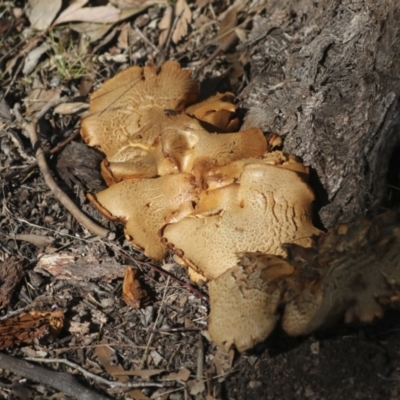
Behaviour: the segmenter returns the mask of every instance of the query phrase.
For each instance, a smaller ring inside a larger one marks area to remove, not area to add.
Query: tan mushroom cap
[[[123,162],[108,162],[108,160],[104,160],[101,165],[101,169],[102,175],[108,186],[109,186],[122,180],[152,178],[169,174],[178,173],[178,168],[174,162],[171,159],[164,157],[160,144],[150,151],[141,156],[138,156],[131,161]]]
[[[281,244],[293,242],[306,247],[312,244],[312,236],[321,233],[311,223],[311,204],[314,199],[313,192],[296,172],[270,165],[250,164],[244,166],[239,184],[234,184],[218,189],[202,193],[193,215],[183,219],[177,223],[166,226],[163,233],[164,239],[188,265],[209,279],[216,279],[223,273],[237,264],[237,252],[260,252],[279,255],[284,255]]]
[[[261,130],[257,128],[253,128],[236,133],[216,134],[209,133],[202,127],[198,121],[182,114],[180,115],[171,117],[169,122],[163,127],[163,131],[161,137],[163,150],[164,154],[175,162],[181,172],[192,172],[198,178],[204,174],[209,169],[215,166],[223,166],[242,158],[248,158],[260,156],[266,151],[267,143],[265,138]]]
[[[235,161],[230,164],[220,167],[215,167],[209,170],[203,180],[203,188],[211,190],[228,185],[235,182],[239,182],[244,166],[250,164],[267,164],[285,168],[299,173],[304,180],[308,179],[309,168],[304,165],[299,158],[293,155],[285,153],[281,151],[265,152],[260,159],[251,158],[243,159]]]
[[[125,162],[152,149],[160,134],[160,126],[165,118],[164,110],[169,109],[181,111],[198,97],[199,84],[190,77],[191,72],[187,70],[182,70],[177,62],[168,61],[162,66],[158,74],[155,66],[137,67],[128,68],[104,83],[103,87],[92,94],[89,115],[83,118],[81,133],[88,145],[97,147],[105,154],[109,162]]]
[[[213,341],[227,352],[234,346],[241,352],[249,349],[266,339],[275,327],[279,319],[278,308],[281,302],[284,291],[281,285],[284,278],[293,273],[294,269],[289,263],[276,257],[258,253],[247,253],[239,256],[240,260],[237,266],[230,269],[208,284],[210,299],[209,333]]]
[[[225,93],[218,93],[201,102],[192,105],[186,109],[186,113],[193,116],[198,119],[209,124],[211,129],[213,127],[222,132],[233,132],[238,130],[239,126],[239,119],[234,117],[237,107],[233,103],[235,96],[232,92],[227,92]],[[206,130],[212,131],[210,128]]]
[[[160,240],[159,231],[166,223],[178,221],[193,211],[192,202],[197,200],[197,189],[194,184],[193,176],[189,174],[172,174],[153,179],[122,181],[97,194],[96,201],[115,218],[126,223],[125,232],[133,246],[143,251],[149,257],[161,261],[165,256],[167,250]],[[104,211],[99,207],[100,211]]]

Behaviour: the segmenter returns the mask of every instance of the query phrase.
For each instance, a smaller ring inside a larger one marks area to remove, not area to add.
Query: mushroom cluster
[[[307,183],[308,169],[294,156],[275,150],[259,128],[240,131],[232,93],[217,94],[201,102],[196,102],[199,95],[199,84],[191,78],[190,71],[182,70],[177,63],[168,61],[158,70],[153,66],[128,68],[108,81],[92,95],[89,112],[82,120],[82,136],[89,146],[97,147],[106,157],[101,166],[102,174],[109,188],[89,197],[93,204],[109,218],[125,222],[125,233],[132,245],[154,260],[162,260],[171,249],[178,261],[188,268],[190,276],[196,282],[203,280],[209,284],[211,314],[209,324],[211,338],[226,349],[234,346],[241,351],[247,350],[267,337],[278,320],[277,307],[294,300],[286,297],[290,291],[293,297],[301,285],[293,277],[298,275],[296,266],[282,258],[288,256],[282,244],[289,243],[302,249],[313,246],[315,237],[321,233],[311,222],[311,206],[315,196]],[[298,309],[288,313],[285,322],[290,333],[306,333],[306,324],[299,322],[300,329],[291,328],[309,309],[301,301]]]

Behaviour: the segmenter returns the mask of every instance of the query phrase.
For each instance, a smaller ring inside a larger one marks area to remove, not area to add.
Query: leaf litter
[[[79,116],[87,109],[88,94],[117,72],[131,64],[141,65],[156,62],[167,52],[172,60],[188,53],[187,66],[197,66],[214,51],[213,43],[218,40],[218,17],[232,5],[226,2],[206,7],[182,0],[172,4],[138,0],[115,0],[100,3],[86,0],[44,2],[31,0],[25,10],[9,2],[4,9],[3,17],[5,21],[26,17],[23,22],[9,24],[0,51],[2,86],[8,91],[0,104],[21,105],[23,117],[31,118],[48,104],[68,95],[69,100],[46,112],[38,127],[42,146],[49,161],[50,169],[63,188],[87,214],[112,228],[117,234],[117,241],[95,240],[77,223],[53,197],[35,165],[13,150],[15,141],[28,156],[33,153],[12,112],[4,111],[13,132],[0,136],[0,147],[11,151],[0,153],[1,177],[11,177],[2,181],[2,213],[0,219],[0,229],[7,237],[0,241],[0,257],[2,261],[12,260],[17,275],[10,275],[10,286],[0,285],[0,295],[5,294],[1,312],[5,315],[17,309],[45,311],[56,305],[65,312],[65,324],[57,338],[48,337],[38,341],[32,336],[32,352],[41,357],[65,357],[90,371],[124,382],[140,379],[152,382],[165,382],[160,389],[130,389],[131,398],[150,398],[179,399],[204,389],[214,393],[213,381],[193,380],[189,388],[183,384],[198,372],[198,357],[211,358],[214,348],[210,342],[204,355],[198,347],[198,334],[206,329],[208,304],[203,293],[191,285],[185,272],[170,259],[166,261],[164,270],[124,243],[121,227],[108,222],[87,202],[85,195],[101,177],[96,167],[84,165],[91,158],[83,155],[66,140],[79,128]],[[200,72],[202,76],[220,76],[230,68],[223,54]],[[63,168],[68,165],[68,180],[58,165],[64,151],[73,148],[63,160]],[[124,390],[102,388],[116,398],[124,398]],[[111,375],[110,362],[114,364],[121,375]],[[13,354],[23,356],[16,339]],[[204,26],[196,26],[197,18],[209,22]],[[124,303],[123,298],[138,307],[134,308]],[[211,374],[214,367],[210,362],[207,367]],[[29,388],[35,392],[36,384],[30,383]],[[141,269],[139,281],[136,274]],[[124,271],[129,271],[124,280]]]
[[[250,2],[211,2],[206,0],[151,3],[140,0],[114,0],[100,3],[90,0],[52,1],[31,0],[25,10],[18,2],[5,2],[0,26],[5,35],[0,46],[0,78],[2,82],[1,105],[7,120],[7,135],[0,131],[0,168],[1,200],[0,231],[8,236],[0,240],[0,262],[12,263],[15,274],[10,274],[0,285],[1,314],[5,316],[19,310],[17,321],[33,315],[37,325],[28,322],[18,326],[17,336],[33,331],[30,347],[19,348],[20,339],[7,339],[12,349],[7,352],[16,356],[58,357],[70,360],[96,375],[122,383],[133,382],[170,382],[161,388],[110,388],[94,380],[88,379],[99,391],[121,399],[128,393],[133,399],[147,399],[222,398],[223,383],[235,370],[234,354],[219,354],[206,335],[208,303],[193,290],[185,273],[171,258],[167,259],[164,270],[125,243],[121,227],[105,220],[87,201],[85,196],[94,181],[101,180],[96,164],[85,166],[86,158],[74,149],[67,157],[73,179],[67,182],[57,167],[61,151],[51,152],[61,146],[79,128],[79,114],[87,103],[90,90],[99,88],[106,79],[132,64],[141,65],[156,62],[163,56],[169,35],[169,58],[179,60],[187,67],[197,68],[199,79],[210,78],[220,82],[233,67],[236,73],[228,75],[235,90],[247,79],[245,66],[249,63],[251,52],[236,52],[235,42],[245,42],[248,28],[247,17],[265,13],[266,8]],[[67,95],[70,101],[46,112],[39,126],[40,138],[52,172],[64,189],[87,214],[116,232],[116,240],[99,240],[94,238],[72,218],[54,198],[34,164],[16,150],[16,142],[29,155],[34,154],[7,105],[21,104],[24,117],[31,117],[62,95]],[[127,264],[141,270],[140,283],[133,278],[125,286],[133,289],[127,297],[142,301],[142,283],[154,303],[135,309],[123,302],[123,277]],[[64,326],[57,338],[43,337],[37,340],[47,328],[54,304],[64,311]],[[13,240],[16,236],[28,238],[52,237],[52,241],[41,240],[39,247],[31,240]],[[36,394],[40,393],[40,385],[30,381],[22,385]],[[200,359],[204,362],[205,371],[198,377]],[[8,372],[3,378],[11,383],[16,377]],[[48,387],[48,393],[59,397],[58,390]],[[206,345],[202,348],[199,343],[199,331]],[[8,396],[4,388],[0,388],[1,395]],[[170,273],[177,281],[168,280]],[[210,58],[219,47],[218,55]]]

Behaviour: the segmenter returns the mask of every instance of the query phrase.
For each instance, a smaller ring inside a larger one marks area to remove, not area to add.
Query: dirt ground
[[[24,312],[62,310],[65,316],[63,328],[56,338],[38,337],[27,344],[20,341],[23,329],[39,329],[37,325],[24,325],[17,319],[0,329],[0,342],[3,353],[58,372],[66,372],[76,380],[76,394],[63,394],[63,388],[43,380],[44,371],[37,369],[38,378],[17,373],[8,359],[0,359],[0,399],[64,399],[75,398],[236,400],[243,399],[400,399],[400,313],[392,311],[382,320],[367,326],[348,326],[341,322],[309,337],[291,338],[279,329],[264,343],[247,354],[220,354],[207,335],[207,322],[209,307],[207,288],[192,285],[184,269],[175,264],[172,255],[162,263],[155,263],[131,247],[124,238],[122,226],[108,221],[86,200],[86,194],[106,187],[99,172],[102,154],[85,146],[79,134],[81,111],[73,109],[56,112],[53,107],[46,110],[46,104],[66,96],[67,102],[84,107],[89,101],[89,95],[106,80],[130,65],[140,65],[172,59],[195,71],[196,78],[203,82],[203,92],[232,90],[240,96],[252,80],[254,63],[260,65],[259,50],[256,43],[245,51],[235,51],[236,42],[244,43],[254,33],[252,19],[269,16],[266,2],[242,2],[235,15],[226,13],[233,2],[198,0],[182,7],[187,27],[179,25],[180,37],[168,44],[160,44],[161,33],[174,25],[165,18],[168,3],[155,5],[132,0],[90,1],[83,7],[93,7],[84,20],[57,22],[60,15],[71,3],[65,2],[51,15],[50,7],[18,0],[0,2],[0,188],[0,311],[2,319]],[[38,128],[40,143],[45,152],[51,173],[58,185],[84,213],[114,233],[112,237],[101,239],[91,234],[57,201],[40,171],[29,138],[24,135],[23,124],[42,112]],[[122,298],[122,280],[127,264],[140,271],[139,280],[147,295],[139,309],[127,306]],[[99,28],[95,7],[107,7],[106,14],[123,10],[130,10],[126,17],[117,17],[91,36],[82,33]],[[77,383],[90,389],[94,397],[85,397]],[[396,190],[388,203],[393,208],[399,205]],[[236,37],[231,42],[225,38],[236,28]],[[400,175],[390,179],[392,187],[399,183]],[[35,19],[35,11],[41,15],[42,27]],[[74,364],[62,364],[65,358]],[[16,329],[10,335],[10,324]]]

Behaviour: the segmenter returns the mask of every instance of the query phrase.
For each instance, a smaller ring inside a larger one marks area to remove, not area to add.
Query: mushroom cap
[[[233,132],[238,130],[239,126],[239,122],[238,118],[233,118],[237,108],[233,103],[235,98],[234,94],[230,92],[218,93],[201,102],[192,105],[186,109],[186,113],[206,123],[205,128],[211,132]]]
[[[311,204],[314,199],[313,192],[296,172],[270,165],[256,164],[244,165],[239,184],[234,184],[207,192],[203,191],[193,214],[174,224],[166,226],[163,231],[164,240],[188,265],[209,279],[216,279],[223,273],[237,264],[237,252],[253,252],[258,251],[270,254],[281,255],[285,254],[281,247],[282,244],[292,242],[307,247],[312,246],[312,236],[321,233],[311,223]]]
[[[237,266],[230,269],[208,284],[209,289],[210,303],[209,333],[213,341],[227,352],[234,346],[241,352],[249,349],[266,339],[274,328],[279,319],[278,307],[281,302],[284,289],[282,280],[293,273],[294,269],[289,263],[276,257],[258,253],[238,254],[240,260]]]
[[[262,131],[257,128],[252,128],[242,132],[219,134],[213,134],[206,131],[197,120],[193,119],[188,116],[182,114],[180,115],[171,117],[170,121],[164,125],[161,137],[162,143],[162,147],[164,154],[175,162],[181,172],[192,172],[198,179],[208,171],[211,167],[226,165],[238,159],[261,156],[266,151],[267,143]]]
[[[203,179],[203,188],[211,190],[228,185],[235,182],[239,182],[244,166],[250,164],[267,164],[285,168],[299,173],[304,180],[308,179],[309,168],[305,166],[298,157],[284,153],[280,151],[275,151],[271,152],[265,152],[260,159],[251,158],[243,159],[235,161],[227,165],[220,167],[214,167],[207,172]]]
[[[182,70],[177,62],[167,61],[161,68],[158,74],[156,66],[132,67],[121,72],[111,79],[105,82],[102,88],[93,93],[88,115],[82,119],[82,125],[81,134],[88,145],[97,147],[105,154],[109,162],[125,162],[139,155],[144,156],[143,151],[150,151],[160,135],[160,126],[166,118],[164,110],[169,109],[181,111],[198,97],[199,89],[199,84],[190,77],[191,72],[187,70]]]
[[[107,185],[109,186],[122,180],[152,178],[169,174],[178,173],[178,169],[175,163],[171,159],[164,157],[160,144],[150,151],[129,161],[123,162],[109,162],[108,160],[104,160],[101,165],[101,173]]]
[[[194,184],[194,180],[192,174],[172,174],[153,179],[121,181],[101,192],[96,195],[97,206],[108,218],[118,219],[126,223],[125,232],[134,247],[139,248],[149,257],[160,261],[165,257],[167,250],[161,241],[159,231],[166,223],[178,221],[193,211],[192,202],[196,200],[198,191]]]

